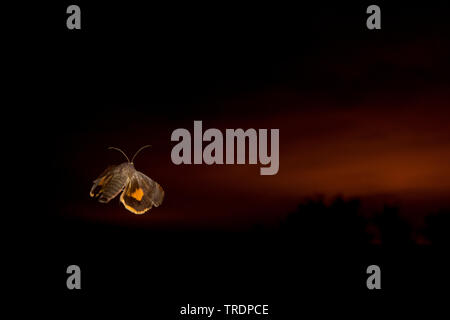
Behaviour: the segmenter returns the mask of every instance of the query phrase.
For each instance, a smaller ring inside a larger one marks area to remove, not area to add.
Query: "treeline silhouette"
[[[450,245],[450,211],[443,211],[426,215],[424,226],[418,230],[413,230],[411,225],[400,213],[399,208],[385,205],[381,212],[377,212],[369,217],[361,212],[361,199],[355,198],[346,200],[342,197],[336,197],[328,206],[322,197],[314,199],[309,199],[301,203],[295,211],[289,214],[281,224],[281,234],[292,239],[317,245],[331,245],[355,247],[367,246],[375,244],[388,247],[403,246],[412,246],[420,243],[436,245]]]

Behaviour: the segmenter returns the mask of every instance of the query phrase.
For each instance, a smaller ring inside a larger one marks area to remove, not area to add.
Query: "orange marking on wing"
[[[144,213],[151,209],[151,206],[147,207],[149,208],[144,208],[144,209],[140,211],[126,204],[124,198],[124,193],[126,192],[123,192],[120,197],[120,201],[121,201],[125,208],[131,212],[139,215]]]
[[[105,176],[107,175],[103,176],[97,185],[97,186],[101,186],[100,187],[107,183],[112,177],[113,176]],[[103,192],[103,188],[101,189],[96,193],[99,194]],[[90,195],[92,197],[96,196],[95,195],[91,190]]]
[[[140,188],[139,188],[132,193],[129,195],[139,201],[141,201],[144,194],[143,190]]]
[[[103,177],[102,177],[98,184],[100,186],[102,186],[105,180],[106,176],[105,176]]]

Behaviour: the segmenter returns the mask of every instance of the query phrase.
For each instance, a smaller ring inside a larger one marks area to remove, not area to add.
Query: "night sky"
[[[308,309],[315,313],[357,310],[356,306],[367,308],[359,315],[382,310],[383,302],[402,310],[416,311],[416,304],[399,305],[399,297],[439,294],[439,288],[449,292],[448,249],[450,242],[450,7],[448,1],[421,2],[401,1],[378,2],[382,10],[382,30],[366,29],[366,8],[372,1],[354,3],[300,2],[291,3],[167,2],[163,4],[81,0],[82,30],[66,29],[67,1],[36,3],[4,12],[5,18],[13,17],[5,32],[5,94],[12,97],[2,106],[5,189],[3,216],[7,221],[1,224],[8,256],[2,264],[12,269],[3,274],[14,290],[4,289],[21,305],[16,311],[64,308],[58,315],[80,311],[84,316],[94,309],[103,315],[123,309],[127,319],[140,310],[149,319],[177,319],[179,307],[186,304],[269,303],[274,319],[292,319]],[[202,120],[204,129],[280,129],[279,172],[273,176],[260,176],[260,165],[176,165],[171,162],[172,132],[180,127],[192,132],[195,120]],[[162,205],[140,216],[127,211],[117,198],[104,205],[89,196],[93,182],[106,167],[126,161],[121,153],[106,148],[119,147],[130,157],[142,146],[151,144],[134,159],[135,168],[159,183],[166,193]],[[82,291],[67,290],[67,265],[78,264],[82,271]],[[367,266],[374,264],[382,269],[382,291],[367,291]],[[328,301],[341,304],[335,309]]]
[[[54,20],[46,21],[35,42],[47,43],[51,49],[38,50],[28,65],[34,72],[27,82],[40,84],[30,93],[45,102],[32,111],[30,119],[39,119],[39,148],[49,155],[46,164],[61,187],[55,190],[57,205],[51,204],[50,218],[171,230],[195,228],[233,230],[250,228],[255,225],[276,226],[305,198],[321,195],[330,200],[338,195],[362,198],[365,214],[373,214],[386,203],[400,207],[401,213],[414,225],[421,225],[424,215],[449,207],[450,182],[449,77],[450,72],[448,25],[443,4],[425,8],[390,5],[383,10],[382,30],[370,31],[365,28],[365,5],[345,5],[241,8],[214,6],[208,15],[191,8],[192,15],[185,15],[182,6],[174,10],[158,5],[136,13],[124,8],[122,23],[107,23],[107,16],[113,17],[118,13],[115,7],[89,7],[83,21],[86,27],[81,32],[68,34],[64,28],[50,29]],[[280,128],[280,170],[276,176],[259,176],[259,165],[173,165],[170,159],[170,152],[175,143],[170,141],[172,130],[185,128],[193,132],[193,120],[202,120],[204,129],[211,128]],[[167,194],[163,205],[142,216],[135,216],[124,209],[117,198],[105,206],[89,198],[91,183],[109,165],[123,162],[122,154],[107,150],[108,146],[120,147],[129,155],[148,143],[153,147],[142,152],[135,162],[136,168],[161,184]]]

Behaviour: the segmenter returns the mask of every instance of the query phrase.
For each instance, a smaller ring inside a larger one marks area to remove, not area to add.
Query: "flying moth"
[[[120,148],[111,147],[107,148],[119,151],[126,157],[127,161],[121,164],[113,166],[109,166],[97,179],[93,181],[93,185],[90,192],[90,196],[96,199],[101,203],[107,203],[121,193],[120,200],[126,209],[136,214],[142,214],[154,207],[161,205],[164,197],[164,190],[159,184],[141,172],[135,169],[133,161],[140,151],[151,145],[147,145],[140,148],[134,155],[130,161],[126,154]]]

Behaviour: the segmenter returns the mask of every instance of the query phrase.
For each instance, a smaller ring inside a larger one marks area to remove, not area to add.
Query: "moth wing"
[[[135,171],[129,181],[128,185],[122,193],[120,199],[126,209],[136,214],[142,214],[150,210],[153,206],[158,207],[162,203],[164,196],[164,191],[159,184],[140,172]]]
[[[108,166],[103,172],[97,179],[93,181],[93,185],[91,189],[90,194],[91,197],[95,197],[100,196],[98,195],[102,193],[102,187],[107,184],[112,177],[113,175],[114,169],[118,167],[113,165],[112,166]]]
[[[138,175],[143,182],[148,186],[150,191],[148,194],[154,206],[157,207],[162,204],[164,197],[164,191],[162,187],[155,181],[150,178],[144,174],[140,172],[136,171],[136,175]]]
[[[122,191],[126,184],[128,179],[124,174],[122,174],[121,166],[109,166],[97,179],[93,181],[93,185],[90,192],[90,197],[98,198],[99,202],[106,203],[115,197]]]

